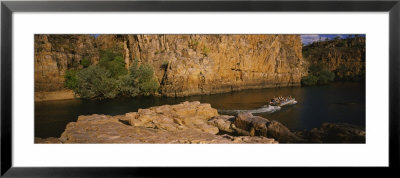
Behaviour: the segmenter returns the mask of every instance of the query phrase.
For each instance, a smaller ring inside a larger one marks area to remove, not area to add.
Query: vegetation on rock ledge
[[[308,60],[312,64],[315,66],[310,66],[309,70],[312,71],[311,67],[323,67],[327,71],[334,73],[335,77],[335,80],[356,81],[360,81],[365,80],[365,37],[358,35],[352,35],[344,39],[337,37],[331,40],[317,41],[303,47],[302,51],[303,53],[303,57]],[[316,77],[308,76],[304,78],[304,83],[316,83],[312,81]],[[330,78],[328,72],[326,72],[326,78]]]
[[[66,87],[73,90],[80,98],[89,99],[108,99],[121,96],[128,97],[132,97],[140,95],[152,95],[157,93],[159,86],[159,82],[155,79],[153,67],[145,63],[140,65],[139,66],[137,58],[131,67],[127,70],[124,65],[125,65],[122,53],[118,50],[114,49],[108,49],[101,52],[100,62],[96,65],[92,65],[80,70],[67,70],[64,75]]]
[[[317,63],[315,64],[311,64],[309,68],[309,75],[304,77],[302,77],[301,82],[302,84],[307,86],[316,85],[322,85],[327,84],[335,80],[335,75],[334,73],[329,71],[326,66],[325,66],[321,63]]]
[[[335,80],[340,81],[361,81],[365,80],[365,37],[358,35],[352,35],[345,39],[338,37],[331,40],[317,41],[303,47],[302,50],[304,58],[308,60],[311,65],[309,67],[309,75],[302,77],[301,81],[302,85],[315,85],[326,84]]]

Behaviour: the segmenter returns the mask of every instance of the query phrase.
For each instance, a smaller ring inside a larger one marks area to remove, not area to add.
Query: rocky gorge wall
[[[307,71],[307,67],[302,55],[302,45],[300,35],[100,35],[96,38],[90,35],[35,35],[35,91],[55,91],[63,89],[64,71],[71,68],[81,68],[81,60],[86,57],[92,65],[99,61],[99,50],[118,45],[123,47],[126,68],[136,59],[141,63],[147,63],[152,65],[160,85],[162,94],[166,96],[186,96],[190,95],[219,93],[252,88],[299,86],[301,78]]]
[[[360,36],[351,38],[343,39],[338,39],[326,41],[322,41],[314,43],[310,45],[303,47],[303,55],[306,61],[310,63],[321,63],[329,69],[327,70],[334,72],[338,79],[346,79],[346,78],[350,80],[360,76],[365,75],[365,69],[366,61],[365,57],[366,49],[366,42],[365,37]]]
[[[66,70],[73,68],[82,68],[81,61],[84,58],[94,63],[99,60],[99,53],[97,49],[94,36],[88,35],[35,35],[34,47],[35,49],[34,53],[35,83],[35,92],[46,92],[64,90],[64,74]]]
[[[300,80],[305,70],[302,68],[303,64],[301,40],[299,35],[138,35],[134,36],[128,36],[129,48],[131,52],[131,58],[138,58],[142,62],[153,64],[154,67],[160,69],[156,73],[162,88],[162,93],[167,96],[184,96],[196,94],[208,94],[226,92],[251,88],[279,87],[294,86],[300,85]],[[163,64],[167,64],[164,69],[159,67]]]

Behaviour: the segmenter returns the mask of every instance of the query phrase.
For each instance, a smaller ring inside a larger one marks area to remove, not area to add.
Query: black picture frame
[[[94,12],[159,11],[163,12],[176,11],[182,12],[187,11],[228,11],[232,12],[241,11],[256,11],[261,12],[265,11],[278,12],[313,12],[317,11],[326,12],[389,12],[389,109],[389,168],[396,169],[399,167],[399,108],[400,92],[399,88],[400,52],[400,0],[393,1],[2,1],[1,4],[1,176],[12,177],[14,176],[21,177],[118,177],[158,175],[162,176],[172,173],[179,177],[179,171],[174,168],[167,169],[163,168],[132,168],[126,167],[108,168],[21,168],[12,166],[12,55],[12,22],[13,12]],[[196,175],[207,174],[208,171],[193,170]],[[252,171],[261,173],[265,170],[256,169]],[[329,174],[340,174],[333,171]]]

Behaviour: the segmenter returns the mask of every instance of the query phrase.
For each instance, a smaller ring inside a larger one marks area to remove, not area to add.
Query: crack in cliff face
[[[160,83],[160,85],[165,85],[166,81],[168,77],[168,71],[170,68],[170,63],[172,62],[168,61],[167,65],[165,66],[164,73],[162,79]]]
[[[130,63],[130,57],[129,44],[127,40],[128,39],[124,39],[123,45],[124,43],[124,53],[125,51],[124,55],[125,67],[127,69],[129,69]]]

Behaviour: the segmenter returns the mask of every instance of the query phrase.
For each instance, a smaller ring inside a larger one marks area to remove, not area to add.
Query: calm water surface
[[[299,87],[260,89],[249,90],[220,94],[187,97],[179,98],[155,97],[143,97],[131,99],[118,99],[98,101],[78,100],[71,100],[40,102],[35,103],[35,137],[59,137],[64,130],[67,123],[76,121],[79,115],[101,114],[114,115],[123,114],[129,112],[135,112],[140,108],[145,108],[167,104],[177,104],[184,101],[199,101],[203,103],[210,103],[212,107],[218,109],[221,114],[229,114],[233,115],[240,111],[251,111],[255,115],[259,115],[272,120],[276,120],[282,123],[293,131],[316,128],[321,126],[323,122],[340,123],[347,123],[357,125],[365,128],[365,83],[336,83],[326,86]],[[266,107],[267,100],[275,96],[289,96],[295,97],[298,103],[291,106],[283,107],[278,110]]]

